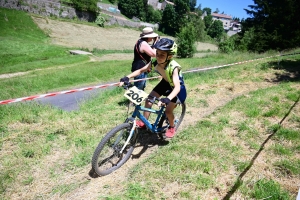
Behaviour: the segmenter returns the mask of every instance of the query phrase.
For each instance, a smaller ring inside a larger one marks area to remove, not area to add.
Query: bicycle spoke
[[[94,153],[92,161],[92,165],[95,171],[99,175],[106,175],[112,172],[118,168],[126,162],[129,158],[133,150],[134,146],[132,143],[127,144],[122,152],[120,152],[125,144],[127,137],[128,137],[131,126],[128,122],[118,126],[106,135],[100,143]]]

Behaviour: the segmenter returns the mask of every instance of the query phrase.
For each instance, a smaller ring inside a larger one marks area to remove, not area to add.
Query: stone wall
[[[75,19],[73,18],[78,18],[82,20],[90,21],[94,21],[95,20],[95,16],[91,15],[90,13],[84,12],[79,12],[74,9],[74,8],[62,5],[59,1],[60,0],[0,0],[0,7],[2,7],[12,9],[20,10],[44,16],[53,16],[57,17]]]
[[[44,16],[53,16],[57,17],[74,19],[75,18],[91,22],[95,21],[96,16],[90,13],[77,11],[74,8],[62,5],[59,0],[0,0],[0,7],[19,10],[36,14]],[[158,25],[150,24],[146,24],[143,22],[135,22],[128,20],[119,18],[120,14],[115,13],[111,13],[103,9],[101,12],[108,14],[111,16],[110,20],[105,25],[110,25],[117,24],[121,26],[135,27],[148,26],[158,29]],[[99,4],[97,5],[106,6],[103,4]]]

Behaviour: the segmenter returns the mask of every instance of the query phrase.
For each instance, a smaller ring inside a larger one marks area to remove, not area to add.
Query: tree
[[[147,13],[146,17],[146,21],[152,23],[156,23],[160,22],[162,18],[162,14],[161,11],[157,10],[154,10],[152,6],[148,5]]]
[[[202,7],[200,3],[196,9],[197,10],[202,12],[201,6]]]
[[[190,10],[189,9],[189,0],[174,0],[175,8],[176,18],[176,22],[174,22],[178,25],[175,28],[175,32],[179,32],[180,28],[186,25],[187,21],[187,14],[188,14]]]
[[[216,10],[212,13],[219,13],[220,12],[218,8],[216,8]]]
[[[189,0],[189,5],[190,11],[194,12],[195,11],[196,3],[197,5],[197,0]]]
[[[180,29],[180,32],[176,35],[177,39],[178,48],[177,55],[182,58],[190,57],[194,57],[193,56],[196,51],[196,44],[195,46],[196,38],[194,24],[190,23]]]
[[[246,32],[252,30],[254,33],[252,39],[251,46],[248,46],[250,51],[255,51],[262,52],[271,49],[278,50],[282,50],[290,48],[299,47],[300,45],[300,6],[297,0],[254,0],[255,5],[251,5],[247,6],[251,9],[244,9],[252,18],[247,18],[242,24],[242,31],[241,35],[244,36]]]
[[[206,10],[207,15],[211,15],[211,9],[207,7],[203,8],[203,14]]]
[[[223,26],[223,22],[219,20],[214,20],[211,26],[208,30],[207,34],[211,37],[217,40],[217,41],[221,41],[220,40],[224,32]]]
[[[118,7],[119,9],[122,13],[123,14],[129,18],[136,17],[137,17],[142,20],[145,20],[146,18],[145,5],[143,0],[118,0]]]
[[[162,20],[160,26],[160,30],[165,33],[174,36],[179,32],[180,28],[186,25],[187,21],[187,15],[189,12],[189,8],[188,4],[189,0],[174,0],[174,6],[169,4],[167,4],[167,5],[163,12],[162,16]]]
[[[161,23],[158,29],[164,33],[171,35],[174,35],[176,24],[176,15],[175,10],[173,6],[168,4],[165,8],[162,14],[162,19]]]
[[[205,30],[208,31],[211,26],[213,22],[212,16],[210,15],[208,15],[204,17]]]
[[[188,21],[192,24],[195,30],[195,33],[196,41],[204,41],[206,37],[205,26],[204,22],[201,17],[201,15],[190,14],[188,17]]]
[[[95,0],[71,0],[74,6],[74,8],[80,11],[85,11],[89,12],[96,13],[100,10],[99,9],[97,6],[97,2],[99,1]]]

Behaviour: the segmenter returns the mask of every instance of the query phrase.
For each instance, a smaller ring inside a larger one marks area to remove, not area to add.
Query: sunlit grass
[[[299,128],[300,117],[298,104],[300,93],[297,78],[290,77],[290,81],[280,81],[287,75],[277,69],[287,69],[292,62],[283,60],[279,66],[277,58],[218,69],[184,74],[188,91],[186,119],[193,118],[194,124],[183,127],[167,145],[161,145],[152,154],[132,168],[125,181],[120,183],[124,185],[123,190],[114,191],[115,185],[108,183],[98,190],[109,189],[115,192],[108,194],[99,194],[99,199],[166,199],[170,198],[185,199],[221,199],[234,187],[238,196],[244,199],[294,199],[295,195],[292,190],[287,190],[281,180],[288,181],[299,177],[300,164],[299,160],[300,146]],[[84,179],[69,179],[70,175],[80,173],[90,166],[91,157],[97,144],[108,131],[125,120],[128,115],[123,88],[110,87],[89,99],[79,103],[80,109],[70,112],[32,102],[14,103],[0,106],[0,199],[9,199],[11,194],[28,186],[47,184],[47,191],[37,191],[36,198],[40,195],[46,198],[52,195],[63,196],[83,187],[91,182]],[[46,68],[44,61],[35,61],[47,55],[52,63],[51,68],[31,72],[23,76],[1,79],[0,84],[0,99],[12,98],[117,81],[130,72],[131,61],[84,62],[87,57],[70,56],[63,48],[47,45],[47,36],[37,31],[31,36],[24,35],[26,28],[20,27],[21,40],[33,40],[36,35],[36,43],[27,43],[19,56],[16,48],[22,46],[13,41],[9,51],[17,57],[9,62],[9,55],[5,61],[6,71],[12,66],[11,72],[19,67],[21,71]],[[212,66],[261,57],[268,55],[236,53],[230,55],[220,54],[202,58],[178,59],[184,71],[198,67]],[[232,97],[233,91],[238,90],[240,85],[253,83],[255,90],[243,91]],[[147,93],[152,89],[159,80],[147,81]],[[258,162],[252,163],[255,154],[262,150]],[[262,146],[270,135],[269,145]],[[294,56],[293,60],[299,64],[299,56]],[[25,68],[27,63],[34,64],[32,68]],[[27,56],[25,48],[33,49]],[[13,12],[8,19],[15,15],[19,15],[19,12]],[[243,180],[237,178],[244,172]],[[96,53],[100,55],[108,52],[100,51]],[[205,109],[211,109],[211,112],[203,113]],[[0,9],[2,18],[5,10]],[[45,42],[44,48],[38,43]],[[10,43],[6,33],[6,41]],[[40,49],[40,53],[32,53]],[[50,54],[44,54],[48,49]],[[272,79],[266,79],[271,74]],[[216,100],[220,104],[213,104]],[[24,64],[20,61],[25,58]],[[273,180],[266,179],[271,176]],[[59,56],[55,57],[55,51]],[[172,191],[171,195],[166,192]],[[29,22],[26,26],[31,26]]]

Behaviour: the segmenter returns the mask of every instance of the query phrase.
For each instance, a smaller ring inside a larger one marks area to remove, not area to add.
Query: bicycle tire
[[[184,103],[182,104],[177,104],[177,106],[174,110],[175,120],[176,120],[175,125],[176,123],[175,127],[176,131],[178,129],[182,122],[185,115],[186,109],[186,104]],[[180,108],[181,106],[181,110]]]
[[[109,174],[121,167],[130,157],[134,149],[135,143],[135,135],[127,145],[121,154],[120,152],[127,138],[132,127],[132,124],[128,123],[124,123],[117,126],[108,133],[100,142],[94,152],[92,159],[92,167],[96,173],[100,176],[104,176]]]

